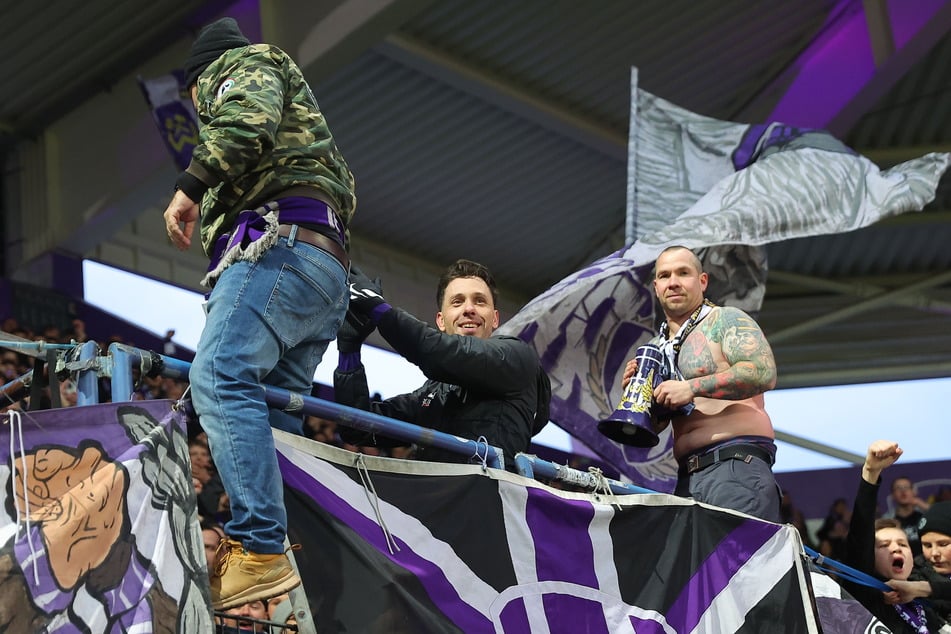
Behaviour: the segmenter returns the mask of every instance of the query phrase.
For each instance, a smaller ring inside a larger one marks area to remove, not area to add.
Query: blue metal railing
[[[109,377],[113,401],[130,400],[134,393],[133,369],[138,369],[142,376],[161,376],[186,381],[192,364],[172,357],[120,343],[111,343],[105,356],[99,355],[99,348],[93,341],[80,344],[48,344],[44,342],[24,342],[0,341],[0,346],[7,346],[36,357],[51,349],[59,351],[65,356],[77,357],[78,406],[99,403],[99,377]],[[435,447],[462,455],[484,457],[487,467],[502,468],[504,464],[503,450],[483,442],[467,439],[304,394],[295,393],[265,384],[265,400],[269,405],[289,412],[307,414],[334,420],[340,424],[372,434],[377,434],[405,442]],[[590,490],[608,490],[617,494],[648,494],[656,491],[604,477],[596,472],[586,472],[543,460],[533,455],[520,453],[513,458],[518,472],[527,477],[541,477]],[[1,387],[0,392],[5,395],[30,384],[31,372]]]

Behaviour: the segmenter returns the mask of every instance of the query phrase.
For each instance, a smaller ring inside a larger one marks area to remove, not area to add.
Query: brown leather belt
[[[335,257],[341,264],[345,270],[349,271],[349,259],[348,255],[341,245],[332,238],[324,234],[297,225],[295,240],[308,244],[324,251]],[[278,235],[282,237],[290,237],[291,229],[296,225],[288,224],[280,224],[278,230]]]

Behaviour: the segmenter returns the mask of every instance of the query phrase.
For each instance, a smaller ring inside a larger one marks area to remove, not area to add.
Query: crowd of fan
[[[39,392],[40,403],[30,404],[35,395],[28,389],[20,390],[16,393],[4,394],[4,401],[0,411],[40,409],[48,409],[54,405],[65,407],[76,406],[78,395],[75,377],[64,374],[51,377],[45,364],[42,368],[42,376],[31,378],[30,383],[38,380],[43,387]],[[92,340],[97,342],[100,349],[106,350],[111,343],[123,343],[134,347],[134,342],[124,340],[115,334],[99,338],[95,332],[91,337],[87,332],[85,323],[80,319],[73,319],[69,328],[65,330],[53,325],[47,325],[37,328],[21,324],[15,318],[9,317],[2,322],[2,331],[19,339],[50,344],[80,344]],[[186,381],[163,377],[140,376],[138,368],[133,368],[134,392],[121,400],[171,399],[176,400],[182,397],[187,387]],[[32,355],[5,347],[0,353],[0,365],[4,384],[9,383],[36,369],[36,361]],[[111,402],[111,382],[105,378],[100,378],[98,385],[98,402]],[[58,401],[50,390],[51,384],[58,388]]]
[[[808,522],[800,509],[795,506],[790,492],[784,492],[781,510],[783,522],[795,526],[800,533],[803,543],[824,556],[840,561],[844,558],[845,548],[852,512],[851,500],[840,498],[833,500],[825,517]],[[896,519],[909,536],[910,545],[915,554],[921,554],[920,543],[917,538],[916,528],[924,513],[933,504],[939,502],[951,502],[951,485],[941,485],[924,497],[919,497],[917,485],[907,476],[898,476],[890,483],[890,496],[886,499],[887,509],[879,506],[876,513],[876,519]]]

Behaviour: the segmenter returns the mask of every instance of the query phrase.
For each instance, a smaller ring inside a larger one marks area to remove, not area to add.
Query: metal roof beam
[[[797,285],[803,287],[866,298],[877,298],[888,292],[887,288],[865,283],[853,282],[840,282],[832,280],[770,269],[767,285],[772,281]],[[946,302],[933,299],[926,293],[910,293],[893,297],[891,303],[917,309],[928,312],[951,315],[951,302]]]
[[[879,166],[893,166],[906,161],[923,156],[929,153],[946,153],[951,152],[951,143],[945,142],[928,145],[888,147],[859,149],[855,150]]]
[[[850,452],[809,439],[786,432],[774,429],[776,439],[814,452],[849,462],[855,465],[860,465],[864,463],[865,456]]]
[[[395,61],[501,108],[601,152],[619,161],[628,162],[628,141],[627,132],[605,126],[596,120],[572,111],[542,96],[531,93],[518,85],[451,56],[414,38],[401,34],[389,35],[375,50]]]
[[[345,0],[328,10],[329,2],[300,2],[296,0],[272,0],[261,4],[262,29],[266,41],[271,41],[291,52],[310,83],[315,83],[344,67],[435,1],[433,0]]]
[[[920,290],[937,286],[951,281],[951,270],[942,274],[933,276],[903,288],[880,294],[872,298],[849,307],[841,309],[777,332],[770,335],[769,339],[771,343],[779,343],[812,331],[820,327],[846,319],[854,315],[863,313],[885,304],[894,303],[897,298],[916,293]]]
[[[805,387],[830,386],[882,382],[939,378],[951,376],[951,361],[931,363],[911,363],[896,365],[866,365],[861,368],[845,368],[786,373],[779,367],[777,389],[787,389]]]
[[[895,52],[895,47],[890,18],[888,14],[888,4],[886,0],[863,0],[863,4],[872,52],[876,67],[882,66]]]

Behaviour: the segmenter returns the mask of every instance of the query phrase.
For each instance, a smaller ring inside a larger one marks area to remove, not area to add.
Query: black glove
[[[368,319],[375,326],[383,314],[391,309],[382,294],[382,290],[379,280],[370,280],[357,266],[351,266],[350,279],[350,303],[348,311],[348,319],[353,315],[352,321],[356,324]]]
[[[337,335],[337,346],[339,354],[344,354],[359,353],[362,345],[365,340],[374,330],[376,326],[370,319],[361,317],[352,313],[348,310],[346,318],[339,328]]]

